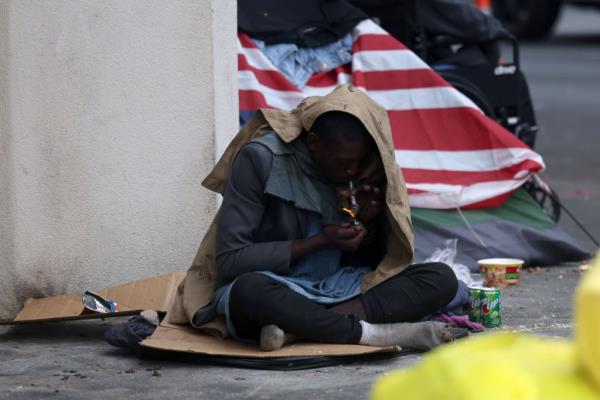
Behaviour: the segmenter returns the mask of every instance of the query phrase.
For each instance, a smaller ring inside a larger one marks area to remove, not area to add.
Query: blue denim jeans
[[[352,44],[352,37],[349,32],[339,40],[321,47],[311,48],[298,47],[297,45],[284,43],[271,45],[267,45],[263,42],[257,39],[253,39],[256,45],[274,65],[298,88],[303,88],[308,80],[314,73],[332,70],[337,67],[351,62],[352,56],[351,52]]]

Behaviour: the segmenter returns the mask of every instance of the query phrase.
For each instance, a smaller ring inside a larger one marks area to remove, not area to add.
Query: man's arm
[[[269,270],[282,275],[289,274],[291,263],[317,251],[327,248],[337,248],[343,251],[356,251],[367,233],[363,226],[354,227],[349,224],[325,226],[320,234],[303,239],[263,242],[255,242],[255,236],[265,211],[266,197],[264,189],[271,168],[273,156],[269,150],[260,144],[252,143],[243,147],[233,164],[224,196],[217,235],[217,247],[216,260],[223,280],[229,281],[246,272]]]
[[[233,164],[227,186],[225,190],[217,236],[217,248],[216,261],[224,280],[229,281],[246,272],[261,270],[267,270],[282,274],[286,274],[290,272],[292,240],[255,243],[255,235],[259,228],[265,210],[266,198],[264,190],[272,162],[272,153],[259,143],[250,143],[242,148]]]
[[[333,248],[351,252],[357,251],[361,245],[363,240],[368,233],[362,224],[355,226],[349,223],[344,223],[340,225],[328,225],[324,226],[319,234],[308,238],[294,240],[291,247],[292,253],[292,260],[295,261],[304,257],[310,254],[324,249]]]

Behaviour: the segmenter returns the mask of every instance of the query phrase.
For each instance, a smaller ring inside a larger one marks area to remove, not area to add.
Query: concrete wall
[[[199,185],[237,127],[236,54],[236,9],[235,0],[100,0],[0,0],[0,119],[0,318],[13,317],[17,306],[27,297],[82,291],[187,268],[215,211],[215,197]]]

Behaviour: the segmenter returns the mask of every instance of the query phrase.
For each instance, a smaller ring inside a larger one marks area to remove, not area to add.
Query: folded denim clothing
[[[298,88],[303,88],[308,80],[314,73],[332,70],[340,66],[351,62],[352,37],[349,32],[339,40],[323,46],[311,48],[305,47],[300,47],[291,43],[285,43],[269,45],[262,41],[253,39],[256,45],[274,65],[281,72]]]

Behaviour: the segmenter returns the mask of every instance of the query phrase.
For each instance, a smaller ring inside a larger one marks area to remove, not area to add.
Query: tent
[[[442,78],[410,50],[369,19],[356,24],[352,32],[352,61],[329,71],[313,74],[301,90],[290,82],[245,33],[238,33],[238,77],[241,126],[260,108],[292,109],[306,96],[326,94],[339,84],[350,83],[366,92],[388,110],[394,140],[396,161],[402,169],[408,188],[416,235],[416,261],[422,260],[436,248],[442,247],[446,239],[459,238],[459,261],[475,270],[477,258],[510,256],[523,258],[527,264],[546,265],[589,258],[589,253],[547,216],[539,205],[523,190],[518,190],[531,176],[543,170],[544,164],[542,157],[497,123],[484,115],[476,105]]]
[[[444,248],[445,241],[454,238],[458,239],[455,262],[469,266],[472,271],[478,270],[477,259],[500,257],[516,258],[525,260],[527,265],[539,266],[548,265],[556,265],[565,261],[577,261],[590,259],[590,254],[578,242],[551,219],[524,189],[520,188],[501,206],[494,208],[462,210],[437,210],[413,207],[411,211],[415,234],[415,258],[417,262],[425,260],[437,249]]]

